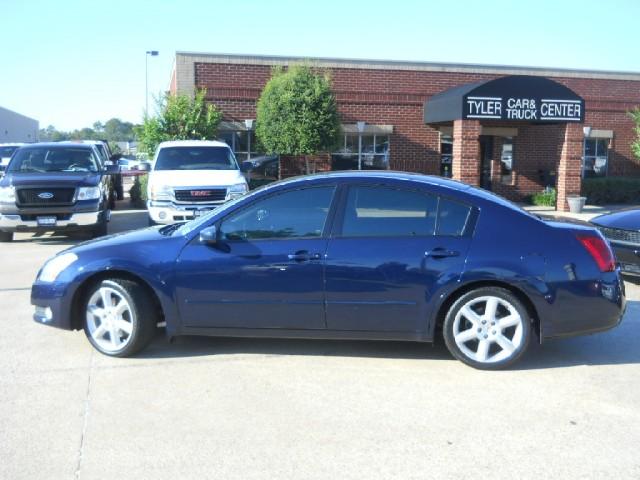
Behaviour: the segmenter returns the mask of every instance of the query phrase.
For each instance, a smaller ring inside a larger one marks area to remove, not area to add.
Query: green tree
[[[186,95],[176,95],[166,94],[159,102],[158,108],[159,114],[154,117],[146,117],[142,125],[135,129],[139,142],[139,151],[146,152],[149,156],[153,155],[157,146],[160,142],[172,140],[204,140],[216,138],[217,130],[222,115],[214,105],[205,103],[205,90],[199,90],[194,97]]]
[[[632,151],[638,160],[640,160],[640,107],[637,107],[629,113],[629,114],[635,123],[634,130],[636,138],[632,143],[631,146]]]
[[[280,68],[274,69],[272,76],[264,88],[257,105],[256,128],[256,135],[267,153],[300,156],[305,156],[306,171],[310,174],[307,156],[331,149],[337,143],[340,132],[340,123],[335,98],[331,90],[331,80],[328,73],[316,74],[309,65],[294,65],[286,71]]]

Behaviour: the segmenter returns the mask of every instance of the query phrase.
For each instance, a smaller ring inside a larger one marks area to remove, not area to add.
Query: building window
[[[389,168],[389,135],[381,134],[362,134],[361,167],[364,170],[377,170]],[[340,142],[340,146],[332,155],[332,170],[357,170],[359,166],[359,156],[358,152],[359,144],[359,138],[357,134],[348,133],[344,135]]]
[[[237,158],[238,162],[241,162],[249,158],[248,145],[249,145],[248,138],[248,134],[250,134],[251,156],[252,157],[263,155],[256,140],[255,131],[239,130],[237,131],[223,131],[219,133],[219,139],[229,145]]]
[[[440,144],[440,175],[447,178],[452,178],[452,168],[453,146],[453,140],[451,136],[447,135],[441,135]]]
[[[505,137],[503,141],[500,160],[501,183],[511,185],[513,182],[513,163],[514,159],[513,152],[513,137]]]
[[[608,164],[608,154],[609,140],[600,138],[585,138],[584,143],[583,170],[583,177],[586,178],[606,176]]]

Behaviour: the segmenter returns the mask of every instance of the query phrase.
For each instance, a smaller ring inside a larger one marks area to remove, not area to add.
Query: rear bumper
[[[575,336],[600,332],[616,327],[622,320],[626,307],[626,299],[624,285],[619,268],[615,272],[604,273],[601,280],[595,281],[578,281],[564,282],[555,286],[555,296],[552,308],[552,328],[544,332],[545,339]]]

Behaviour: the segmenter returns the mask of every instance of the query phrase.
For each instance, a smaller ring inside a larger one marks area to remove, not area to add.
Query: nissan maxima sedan
[[[166,336],[191,335],[383,340],[433,342],[441,335],[452,355],[468,365],[483,369],[505,368],[521,358],[533,336],[542,342],[548,339],[603,331],[619,324],[625,307],[624,287],[610,247],[595,228],[543,221],[491,193],[459,182],[416,174],[372,170],[368,172],[337,172],[276,182],[232,201],[191,222],[151,228],[113,236],[75,246],[50,259],[39,272],[31,296],[37,322],[66,329],[83,329],[92,345],[105,355],[121,357],[137,353],[149,343],[159,322],[166,322]]]

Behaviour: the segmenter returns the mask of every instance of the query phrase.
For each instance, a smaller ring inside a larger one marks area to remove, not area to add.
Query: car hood
[[[17,187],[40,186],[45,185],[48,187],[75,186],[96,186],[100,181],[101,176],[97,173],[76,172],[62,173],[48,172],[50,173],[8,173],[0,182],[0,186],[13,186]]]
[[[619,229],[640,231],[640,209],[636,208],[631,208],[596,217],[591,220],[594,224],[605,227]]]
[[[194,187],[227,186],[245,182],[244,177],[239,170],[160,170],[150,172],[149,183],[164,185],[172,187]]]
[[[67,249],[67,251],[72,251],[79,254],[90,251],[101,249],[111,249],[115,247],[129,246],[133,249],[143,245],[147,245],[173,238],[183,238],[161,233],[168,226],[156,226],[132,231],[118,233],[83,242]],[[147,254],[154,255],[151,251]]]

